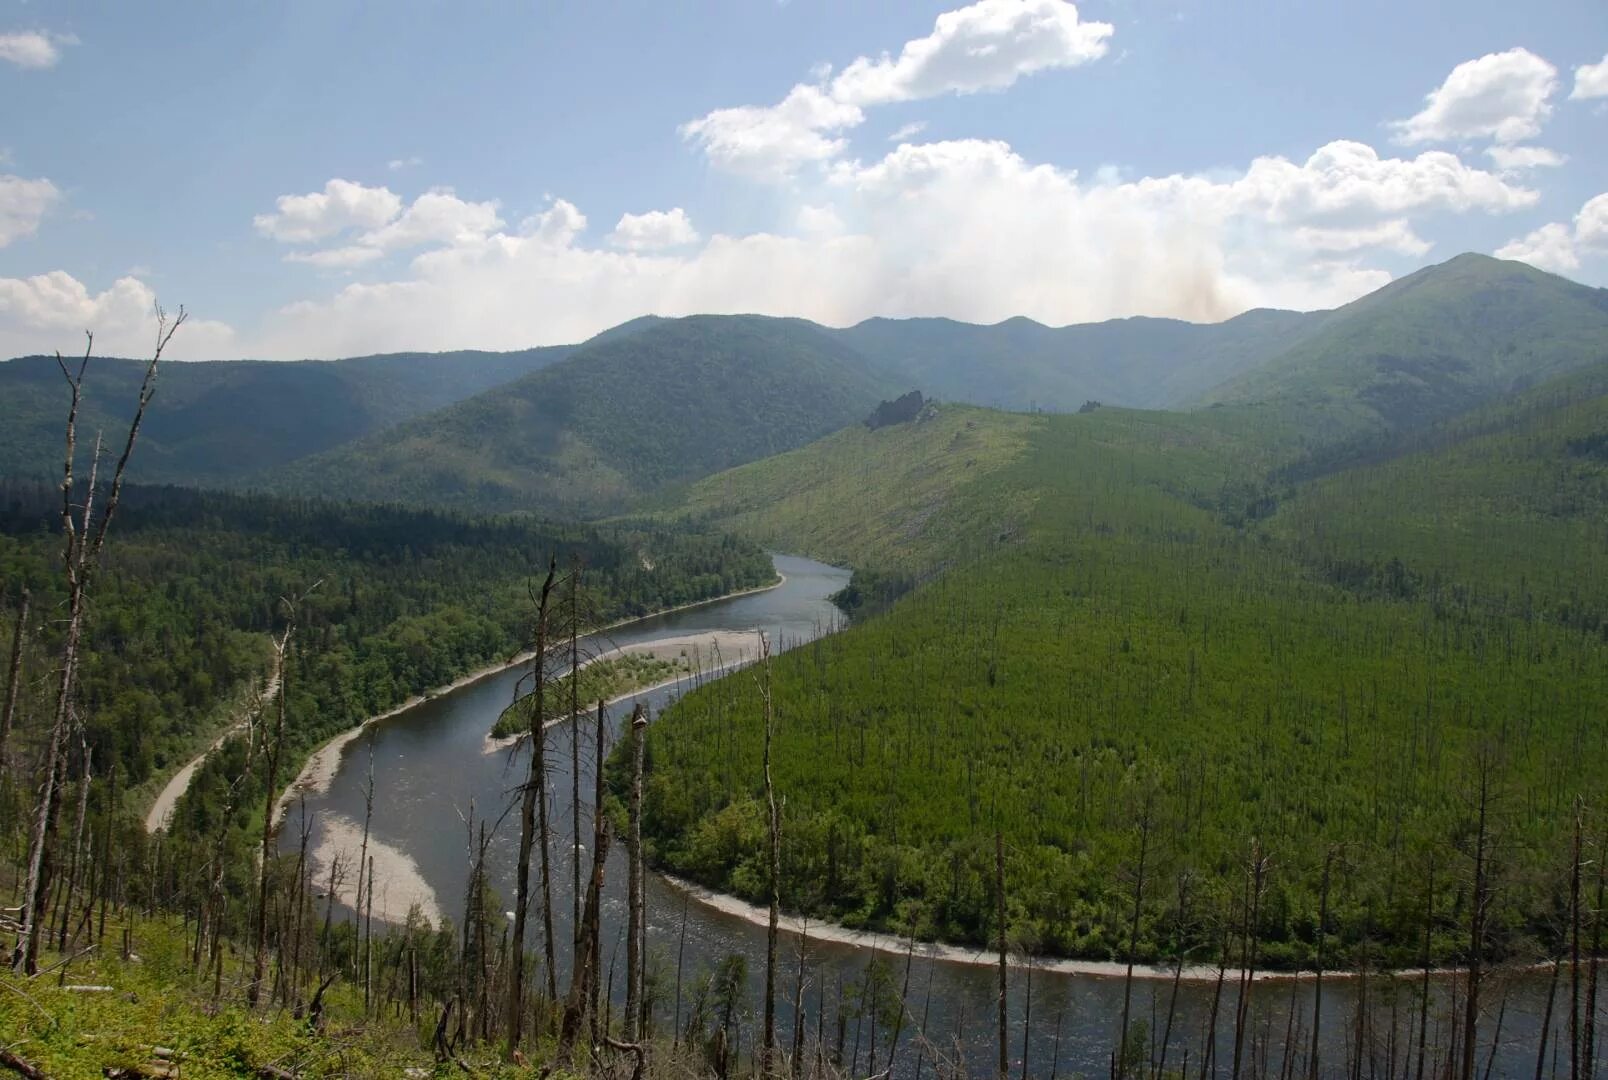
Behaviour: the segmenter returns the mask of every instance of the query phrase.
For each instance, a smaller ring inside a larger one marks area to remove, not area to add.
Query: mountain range
[[[1305,313],[1256,309],[1216,325],[1141,317],[1053,328],[1020,317],[984,327],[940,318],[873,319],[839,330],[800,319],[710,315],[632,320],[581,344],[506,352],[404,353],[329,361],[172,363],[164,367],[134,479],[581,517],[614,514],[723,469],[803,445],[863,418],[880,400],[914,388],[941,400],[1025,411],[1068,412],[1097,403],[1148,409],[1233,408],[1249,422],[1299,427],[1310,454],[1415,430],[1608,358],[1608,290],[1590,288],[1521,264],[1470,254],[1418,271],[1339,309]],[[0,472],[50,475],[66,392],[52,357],[24,357],[0,364]],[[85,427],[116,430],[134,396],[141,365],[129,360],[96,360],[86,381]]]

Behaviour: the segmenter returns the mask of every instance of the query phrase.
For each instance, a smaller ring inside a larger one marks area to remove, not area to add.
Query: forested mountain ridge
[[[1419,271],[1333,312],[1253,310],[1216,325],[1136,317],[1054,328],[1021,317],[985,327],[938,318],[872,319],[838,330],[801,320],[719,315],[633,319],[578,345],[498,352],[414,353],[283,363],[240,361],[169,364],[152,406],[135,480],[291,490],[300,482],[332,494],[489,508],[536,502],[566,514],[608,513],[667,486],[796,446],[858,418],[859,402],[914,389],[945,401],[1069,413],[1091,401],[1140,409],[1255,403],[1304,429],[1304,451],[1329,469],[1382,436],[1429,424],[1608,356],[1608,290],[1591,289],[1515,262],[1467,254]],[[25,357],[0,364],[0,474],[43,475],[56,469],[55,426],[66,394],[53,358]],[[134,361],[96,359],[85,403],[86,430],[121,426],[141,370]],[[627,429],[705,423],[709,454],[627,433]],[[633,406],[631,422],[587,405],[594,383]],[[806,401],[775,414],[789,393],[818,400],[818,415],[803,423]],[[496,434],[525,427],[517,442],[548,440],[542,446],[498,447]],[[686,409],[682,389],[701,385],[707,398],[701,409]],[[561,361],[567,374],[527,383],[519,381]],[[807,355],[798,377],[778,376]],[[689,365],[679,378],[660,361]],[[603,426],[612,428],[608,447],[597,440]]]
[[[1362,441],[1431,424],[1608,358],[1608,290],[1586,287],[1522,263],[1466,254],[1418,271],[1330,313],[1284,353],[1202,395],[1203,403],[1269,402],[1297,412],[1318,439]]]
[[[872,367],[899,382],[920,388],[941,399],[1015,410],[1073,411],[1089,400],[1142,408],[1174,407],[1189,402],[1228,378],[1262,365],[1322,320],[1323,314],[1258,309],[1216,324],[1196,324],[1174,319],[1137,317],[1051,328],[1022,316],[991,325],[975,325],[942,318],[870,319],[834,333],[860,351]]]
[[[264,482],[279,490],[308,491],[359,499],[412,501],[463,508],[534,511],[544,516],[593,516],[611,513],[664,488],[799,446],[859,419],[897,387],[865,372],[860,356],[808,321],[744,316],[694,316],[676,320],[652,320],[630,335],[607,334],[562,362],[486,393],[263,477]]]
[[[165,364],[142,430],[141,454],[131,464],[131,478],[143,482],[232,486],[250,475],[432,411],[568,357],[574,346],[555,346],[502,353],[471,351],[385,354],[328,361],[204,361]],[[54,357],[28,356],[0,363],[0,476],[52,475],[60,470],[60,426],[68,392]],[[137,360],[94,356],[90,361],[81,419],[84,432],[126,430],[145,365]]]

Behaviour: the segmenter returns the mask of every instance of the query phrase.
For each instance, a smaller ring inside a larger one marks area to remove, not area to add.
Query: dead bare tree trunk
[[[1569,1022],[1570,1046],[1570,1080],[1581,1080],[1580,1055],[1582,1045],[1582,1034],[1580,1026],[1581,986],[1580,964],[1581,960],[1581,872],[1584,819],[1584,802],[1577,796],[1575,806],[1570,881],[1571,1006]]]
[[[995,882],[998,960],[998,1080],[1009,1080],[1007,997],[1008,993],[1008,966],[1006,920],[1006,902],[1004,880],[1004,852],[1002,831],[996,829],[995,844],[996,865]]]
[[[531,694],[532,705],[529,734],[532,745],[529,771],[522,795],[521,829],[516,872],[516,891],[507,1013],[507,1056],[511,1059],[521,1042],[524,1014],[525,953],[524,948],[529,902],[530,861],[533,847],[539,839],[543,849],[543,878],[548,956],[548,977],[552,979],[550,892],[546,889],[546,837],[544,732],[548,617],[549,600],[556,573],[556,557],[550,560],[546,577],[541,587],[537,606]]]
[[[1318,1080],[1320,1069],[1320,1035],[1327,918],[1334,851],[1332,847],[1325,854],[1320,887],[1320,899],[1316,949],[1316,974],[1314,987],[1313,1024],[1308,1063],[1308,1080]]]
[[[1419,1041],[1415,1080],[1424,1080],[1427,1054],[1427,1041],[1430,993],[1430,973],[1434,904],[1434,862],[1432,853],[1427,870],[1424,933],[1422,958],[1422,977],[1419,1026]]]
[[[79,521],[74,520],[76,428],[83,378],[93,349],[93,335],[87,335],[85,354],[74,375],[57,353],[57,364],[70,387],[71,397],[66,427],[61,517],[64,536],[63,563],[68,589],[67,616],[54,716],[45,754],[43,786],[36,807],[30,840],[28,864],[20,912],[21,929],[11,964],[15,969],[36,973],[43,909],[49,895],[50,857],[57,806],[58,784],[68,732],[72,723],[85,600],[89,581],[119,503],[125,472],[147,407],[155,391],[156,377],[161,355],[186,316],[183,307],[170,325],[161,307],[156,308],[156,346],[146,368],[124,449],[117,464],[105,511],[95,525],[93,508],[100,444],[98,439]]]
[[[268,747],[267,772],[262,821],[257,914],[252,978],[248,986],[247,1001],[250,1008],[257,1007],[267,968],[267,908],[270,864],[272,856],[274,806],[277,800],[278,765],[283,741],[286,716],[286,657],[288,644],[294,628],[295,606],[287,601],[290,612],[290,621],[275,644],[275,681],[277,685],[278,703],[274,732]]]
[[[1149,839],[1152,826],[1153,794],[1147,794],[1139,822],[1140,842],[1136,871],[1133,906],[1131,916],[1122,1013],[1118,1036],[1116,1077],[1120,1080],[1125,1080],[1127,1073],[1126,1051],[1129,1027],[1134,968],[1142,909]]]
[[[579,660],[578,633],[580,621],[578,595],[580,570],[578,557],[571,567],[569,586],[570,676],[571,785],[572,833],[572,968],[580,963],[582,903],[580,785],[580,730],[582,719],[579,709]]]
[[[771,1076],[775,1064],[775,997],[776,989],[781,869],[780,818],[772,774],[772,747],[774,727],[774,712],[771,681],[770,644],[765,633],[759,632],[761,674],[760,685],[764,711],[763,778],[767,809],[769,859],[767,944],[765,985],[763,1043],[760,1070],[762,1076]]]
[[[1603,922],[1605,902],[1605,888],[1608,884],[1608,813],[1604,813],[1605,828],[1596,853],[1597,871],[1593,920],[1591,959],[1586,996],[1584,1049],[1582,1074],[1593,1078],[1596,1059],[1596,1022],[1600,968],[1604,962],[1603,947]]]
[[[1253,841],[1248,877],[1244,930],[1242,936],[1242,954],[1240,990],[1236,1005],[1234,1052],[1232,1076],[1237,1080],[1241,1072],[1243,1043],[1248,1021],[1258,952],[1258,937],[1260,913],[1260,903],[1265,885],[1268,860],[1263,852],[1259,841]]]
[[[6,750],[14,724],[22,673],[22,649],[25,638],[25,629],[30,610],[31,595],[25,586],[21,591],[20,604],[14,629],[8,669],[8,688],[3,713],[0,713],[0,778],[6,773]]]
[[[605,706],[600,700],[596,709],[596,735],[599,759],[596,772],[592,867],[583,910],[582,933],[560,1027],[559,1060],[573,1060],[574,1044],[580,1035],[582,1024],[590,1017],[592,1043],[599,1044],[604,1034],[599,1029],[596,1002],[601,960],[601,904],[609,839],[606,816],[603,811],[604,783],[601,762],[605,730]]]
[[[1490,901],[1488,870],[1489,815],[1494,764],[1488,751],[1481,754],[1477,770],[1477,784],[1476,831],[1472,856],[1474,861],[1469,930],[1469,954],[1463,1042],[1459,1074],[1463,1080],[1472,1080],[1475,1061],[1486,922]]]
[[[606,791],[603,762],[606,758],[606,704],[600,699],[596,704],[594,743],[597,766],[594,770],[594,804],[593,823],[594,857],[593,868],[601,901],[601,890],[603,883],[604,859],[611,836],[603,809]],[[589,938],[592,977],[586,1004],[589,1010],[592,1038],[595,1045],[600,1039],[598,997],[601,985],[602,958],[601,941],[601,909]]]
[[[1177,1008],[1180,985],[1186,957],[1184,937],[1188,916],[1189,887],[1191,882],[1190,872],[1186,870],[1179,875],[1178,908],[1178,922],[1175,937],[1176,956],[1166,1023],[1161,1042],[1159,1062],[1154,1072],[1156,1076],[1166,1075],[1166,1065]]]
[[[641,1033],[640,1014],[643,999],[645,954],[643,947],[645,922],[642,842],[641,838],[642,786],[645,735],[647,720],[644,706],[639,702],[634,708],[630,723],[631,784],[629,793],[627,846],[628,850],[628,898],[627,977],[624,1032],[626,1041],[635,1041]]]
[[[65,892],[62,901],[57,934],[58,950],[65,952],[68,944],[69,925],[78,882],[92,773],[91,751],[80,724],[78,731],[81,762],[76,813]]]

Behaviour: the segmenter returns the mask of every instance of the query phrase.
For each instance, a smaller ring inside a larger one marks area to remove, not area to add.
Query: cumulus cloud
[[[49,179],[26,179],[12,175],[0,175],[0,248],[35,233],[44,215],[61,200],[61,192]]]
[[[904,142],[912,139],[926,129],[927,125],[926,121],[912,121],[901,126],[888,136],[888,141],[896,143]]]
[[[841,159],[826,170],[807,201],[782,211],[776,231],[714,236],[676,249],[621,245],[619,225],[600,246],[584,244],[585,214],[563,198],[511,229],[426,250],[392,281],[357,283],[277,312],[256,352],[268,355],[337,355],[397,348],[512,347],[578,339],[647,311],[668,315],[742,311],[807,317],[839,326],[873,315],[941,315],[986,323],[1022,313],[1053,325],[1143,313],[1214,321],[1254,306],[1313,308],[1338,305],[1387,282],[1390,275],[1366,264],[1378,252],[1420,256],[1429,246],[1412,228],[1415,214],[1499,213],[1534,204],[1535,193],[1440,151],[1393,159],[1359,143],[1331,142],[1300,161],[1259,157],[1237,173],[1126,178],[1110,171],[1086,180],[1071,171],[1027,160],[1003,142],[960,140],[898,147],[870,163]]]
[[[1568,160],[1566,156],[1550,149],[1536,146],[1514,146],[1498,144],[1487,148],[1485,152],[1499,169],[1508,172],[1520,172],[1542,167],[1551,168],[1560,167]]]
[[[1596,196],[1585,204],[1575,218],[1576,238],[1580,244],[1591,249],[1608,251],[1608,192]]]
[[[1579,100],[1608,97],[1608,53],[1599,63],[1578,66],[1574,70],[1574,85],[1569,98]]]
[[[1393,124],[1399,143],[1445,142],[1489,138],[1507,144],[1536,136],[1551,111],[1550,98],[1557,86],[1557,72],[1551,63],[1521,47],[1490,54],[1457,65],[1438,88],[1427,95],[1425,107],[1416,115]]]
[[[330,180],[320,192],[279,196],[274,213],[256,215],[253,225],[261,235],[283,242],[305,243],[323,240],[351,229],[375,229],[388,223],[402,211],[402,199],[385,187],[375,188],[338,178]]]
[[[79,350],[83,345],[83,332],[93,331],[97,355],[147,356],[154,343],[156,295],[147,284],[130,275],[117,279],[111,286],[96,294],[69,273],[60,270],[25,278],[0,278],[0,355]],[[175,359],[231,358],[237,347],[232,329],[224,323],[190,318],[174,338],[170,356]]]
[[[1541,269],[1561,273],[1579,269],[1580,261],[1575,249],[1574,239],[1568,226],[1561,223],[1549,223],[1495,250],[1494,255],[1498,258],[1522,261]]]
[[[1047,69],[1073,67],[1105,56],[1113,28],[1108,22],[1083,22],[1075,5],[1063,0],[980,0],[970,6],[938,15],[932,34],[906,43],[897,57],[856,58],[830,84],[834,99],[862,106],[929,98],[949,93],[970,93],[1007,88],[1024,75]]]
[[[682,207],[677,207],[667,211],[651,211],[641,214],[624,213],[606,239],[611,245],[633,251],[647,251],[686,246],[697,242],[699,236]]]
[[[34,31],[0,33],[0,59],[24,69],[44,69],[52,67],[59,62],[61,55],[59,46],[76,44],[78,40],[70,35],[57,35]]]
[[[1589,199],[1573,219],[1573,228],[1564,223],[1549,223],[1499,248],[1495,253],[1496,257],[1520,260],[1540,268],[1557,272],[1573,271],[1580,267],[1582,253],[1608,253],[1608,191]]]
[[[257,230],[282,241],[303,242],[346,234],[347,243],[332,248],[294,251],[285,255],[285,260],[333,270],[348,270],[377,261],[387,253],[420,247],[476,242],[503,225],[496,201],[476,202],[461,200],[448,188],[428,190],[402,209],[402,199],[385,188],[368,188],[339,179],[328,182],[324,192],[279,198],[277,214],[256,217]]]
[[[711,162],[726,170],[759,178],[783,178],[802,164],[835,158],[847,144],[834,133],[860,124],[865,116],[857,106],[837,101],[819,87],[799,84],[775,106],[741,106],[716,110],[681,127],[683,137],[698,142]]]
[[[897,56],[858,57],[833,78],[828,67],[816,70],[817,84],[797,84],[777,105],[722,108],[682,125],[682,136],[699,144],[712,163],[729,171],[765,178],[785,177],[807,163],[827,161],[840,155],[847,144],[841,133],[862,124],[866,107],[941,96],[1004,89],[1022,77],[1046,69],[1075,67],[1105,55],[1113,29],[1109,23],[1083,22],[1075,5],[1065,0],[980,0],[972,5],[939,15],[930,35],[906,42]]]

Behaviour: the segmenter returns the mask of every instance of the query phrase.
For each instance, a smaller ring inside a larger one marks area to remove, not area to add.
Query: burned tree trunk
[[[79,519],[74,518],[76,424],[82,397],[82,384],[94,342],[91,335],[75,375],[57,353],[57,363],[70,388],[70,404],[66,423],[61,518],[64,536],[63,563],[68,593],[66,627],[53,721],[47,742],[43,784],[32,825],[25,882],[20,910],[21,927],[12,962],[14,968],[35,973],[44,909],[50,893],[49,849],[52,845],[58,798],[58,776],[64,773],[63,760],[68,733],[74,718],[74,702],[87,586],[119,503],[126,467],[137,439],[145,410],[154,394],[158,365],[164,349],[186,317],[183,307],[170,325],[160,308],[156,308],[157,328],[155,349],[144,376],[124,448],[117,464],[105,509],[97,525],[92,518],[100,444],[98,438]]]
[[[286,716],[286,657],[288,645],[294,626],[294,606],[290,605],[291,621],[275,645],[275,678],[278,702],[274,732],[268,747],[267,772],[262,821],[259,878],[252,978],[247,991],[248,1007],[255,1008],[260,1000],[261,988],[267,969],[267,909],[269,882],[269,870],[272,854],[274,808],[277,794],[278,765],[283,741]]]
[[[767,807],[768,851],[768,910],[763,1041],[760,1071],[763,1076],[770,1076],[775,1067],[775,1012],[781,868],[780,847],[780,816],[772,777],[772,750],[774,715],[771,685],[770,644],[765,635],[760,632],[761,690],[764,711],[763,768],[763,781]]]
[[[1008,1080],[1009,1073],[1007,1008],[1008,1004],[1008,966],[1006,920],[1006,901],[1004,879],[1004,849],[1002,832],[996,829],[995,844],[995,878],[998,966],[998,1077],[1002,1080]]]
[[[6,772],[6,750],[14,724],[22,673],[22,649],[25,638],[25,629],[30,610],[31,597],[28,588],[22,588],[19,608],[13,634],[9,661],[7,694],[3,711],[0,715],[0,777]]]
[[[547,875],[544,732],[548,617],[549,600],[556,573],[555,557],[551,561],[538,598],[535,632],[535,652],[532,663],[531,717],[530,722],[531,756],[528,775],[522,794],[521,827],[515,882],[516,897],[512,935],[511,967],[507,1007],[507,1054],[511,1059],[522,1039],[525,1005],[524,948],[528,913],[530,864],[533,846],[539,841],[542,846],[544,909],[547,933],[548,977],[553,980],[550,894]]]
[[[641,836],[642,790],[645,732],[647,721],[645,709],[640,702],[635,706],[630,723],[630,741],[631,775],[628,811],[628,897],[627,976],[624,1032],[626,1041],[635,1041],[641,1033],[640,1014],[643,1002],[645,953],[643,948],[645,924],[642,840]]]
[[[1138,936],[1142,912],[1146,868],[1152,822],[1153,796],[1147,795],[1139,821],[1140,841],[1135,878],[1133,905],[1131,914],[1122,1012],[1118,1036],[1116,1077],[1120,1080],[1125,1080],[1127,1073],[1126,1053],[1130,1016],[1133,979]]]

